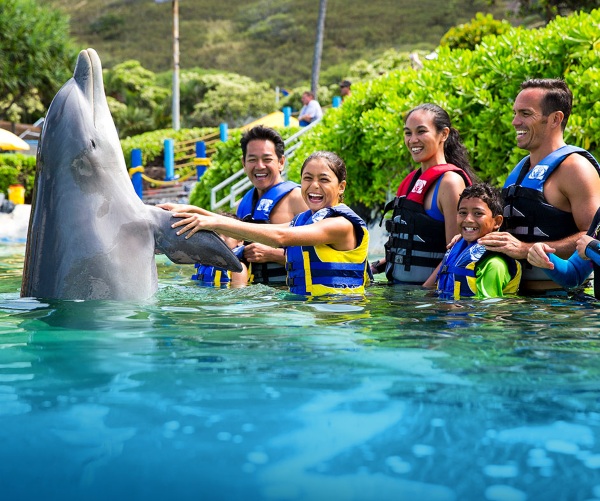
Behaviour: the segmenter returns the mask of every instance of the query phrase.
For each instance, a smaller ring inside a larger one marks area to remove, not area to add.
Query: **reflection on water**
[[[230,290],[203,289],[188,280],[191,269],[159,262],[160,290],[153,299],[140,303],[56,301],[42,302],[19,298],[22,246],[0,246],[0,483],[4,499],[64,499],[355,500],[600,500],[600,415],[599,310],[596,304],[552,299],[441,303],[418,289],[377,285],[361,301],[304,300],[277,289],[260,286]]]

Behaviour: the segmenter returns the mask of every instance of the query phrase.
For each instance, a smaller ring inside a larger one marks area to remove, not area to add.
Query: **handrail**
[[[227,186],[240,177],[245,174],[243,169],[241,169],[211,189],[211,209],[214,210],[217,208],[222,206],[225,202],[229,201],[231,206],[233,207],[231,200],[231,193],[225,197],[221,200],[217,202],[216,197],[217,192]]]

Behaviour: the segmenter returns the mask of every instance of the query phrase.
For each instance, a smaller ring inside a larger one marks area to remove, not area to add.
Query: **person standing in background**
[[[348,80],[342,80],[339,85],[341,97],[342,97],[342,101],[351,96],[352,92],[351,91],[351,82]]]

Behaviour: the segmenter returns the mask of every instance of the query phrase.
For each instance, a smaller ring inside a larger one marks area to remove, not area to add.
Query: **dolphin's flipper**
[[[176,235],[178,230],[171,227],[175,220],[172,212],[157,208],[149,207],[157,221],[155,235],[156,249],[163,253],[172,261],[179,264],[188,264],[201,263],[205,265],[223,268],[235,272],[242,272],[242,264],[220,237],[212,231],[199,231],[187,239],[182,235]]]

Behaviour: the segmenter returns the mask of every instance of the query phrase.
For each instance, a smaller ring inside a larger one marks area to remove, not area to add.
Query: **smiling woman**
[[[291,292],[304,295],[342,294],[363,294],[365,286],[370,279],[367,257],[369,237],[365,222],[347,206],[341,202],[346,185],[346,168],[342,159],[330,152],[319,151],[312,154],[304,162],[301,172],[302,179],[301,192],[309,210],[296,216],[290,224],[278,224],[264,225],[239,221],[224,217],[194,206],[162,204],[162,208],[176,212],[174,216],[181,219],[172,225],[179,229],[178,234],[188,238],[199,230],[212,230],[239,239],[258,242],[275,247],[286,247],[287,282]]]
[[[384,212],[393,209],[392,219],[386,221],[386,228],[390,233],[390,238],[386,244],[386,259],[373,264],[373,274],[385,271],[388,280],[398,283],[433,286],[439,264],[451,239],[459,233],[455,215],[459,195],[466,186],[471,185],[474,176],[470,167],[467,151],[460,138],[459,132],[451,126],[450,118],[447,112],[435,104],[425,103],[409,111],[405,118],[404,135],[405,143],[414,161],[420,163],[420,167],[408,175],[401,183],[394,200],[385,207]]]

